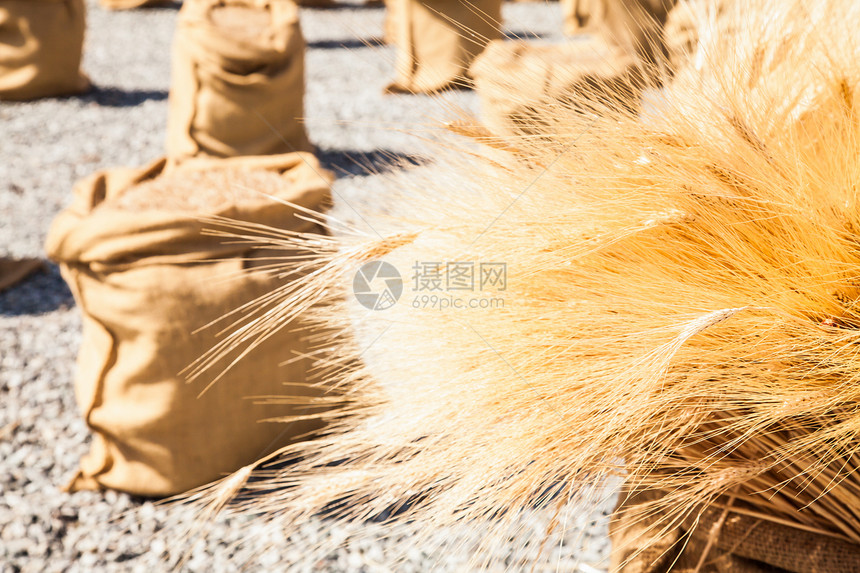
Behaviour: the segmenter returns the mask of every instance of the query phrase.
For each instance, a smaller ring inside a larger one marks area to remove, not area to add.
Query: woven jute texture
[[[0,100],[25,100],[43,97],[75,94],[87,90],[90,84],[86,76],[80,71],[85,29],[85,6],[83,0],[0,0]]]
[[[489,41],[501,38],[501,0],[475,0],[471,2],[453,2],[446,0],[391,0],[388,4],[390,22],[387,26],[388,34],[392,34],[397,51],[396,78],[386,89],[393,93],[432,93],[449,88],[466,86],[470,84],[468,69],[474,59],[484,48]]]
[[[623,491],[610,523],[612,550],[610,571],[617,573],[769,573],[846,573],[860,571],[860,546],[841,539],[714,507],[695,512],[677,520],[667,519],[666,514],[658,509],[663,493],[655,491]],[[643,519],[643,508],[649,508]]]
[[[197,156],[223,157],[263,155],[312,150],[304,125],[304,57],[305,43],[299,23],[297,5],[290,0],[267,0],[260,2],[249,0],[190,0],[182,6],[177,24],[172,56],[172,82],[170,90],[166,150],[171,161],[178,162]]]
[[[75,378],[75,394],[82,413],[93,434],[93,444],[68,488],[72,490],[110,488],[147,496],[168,496],[213,481],[320,427],[316,418],[282,423],[262,422],[274,418],[311,415],[321,410],[317,400],[324,390],[312,386],[308,359],[295,359],[310,352],[309,335],[313,334],[301,320],[252,347],[239,345],[191,384],[181,372],[221,340],[219,333],[237,318],[206,326],[297,278],[296,272],[266,270],[269,263],[301,254],[297,251],[264,249],[207,234],[201,216],[216,216],[298,232],[321,232],[319,226],[298,216],[298,206],[320,210],[328,206],[330,177],[309,153],[219,160],[192,160],[166,173],[164,158],[143,169],[116,169],[97,173],[76,185],[74,203],[54,220],[45,246],[50,257],[59,263],[83,316],[83,333]],[[266,181],[264,192],[290,205],[242,189]],[[261,396],[284,398],[280,403],[259,403]],[[250,348],[249,353],[228,368],[234,357]],[[281,176],[281,186],[272,183],[270,175]],[[224,376],[206,388],[222,371]]]

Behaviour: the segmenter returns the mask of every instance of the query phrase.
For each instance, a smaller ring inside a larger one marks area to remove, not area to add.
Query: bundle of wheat
[[[259,320],[250,313],[245,334],[265,332],[308,310],[324,323],[340,356],[324,365],[353,398],[331,425],[328,437],[288,448],[281,455],[297,461],[286,470],[261,471],[265,479],[246,486],[262,494],[241,497],[235,508],[260,512],[287,527],[336,502],[342,518],[359,520],[397,508],[400,521],[428,528],[465,520],[483,520],[507,535],[526,507],[559,505],[593,490],[585,487],[622,473],[633,487],[662,489],[660,527],[670,527],[724,495],[749,514],[858,543],[860,539],[858,452],[860,285],[857,192],[860,158],[858,23],[860,6],[847,0],[771,3],[761,0],[722,13],[735,32],[731,40],[698,47],[707,65],[690,67],[637,115],[620,109],[551,105],[543,116],[541,136],[507,140],[514,152],[469,148],[437,157],[435,165],[397,183],[409,212],[374,225],[380,236],[347,236],[315,242],[321,266],[306,279],[279,291],[280,308]],[[294,249],[303,239],[271,232],[261,241]],[[379,298],[355,300],[353,286]],[[197,500],[225,494],[224,488],[201,493]]]

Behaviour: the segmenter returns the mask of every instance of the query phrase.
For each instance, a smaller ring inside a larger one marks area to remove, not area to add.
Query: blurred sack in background
[[[585,32],[597,33],[601,35],[609,42],[640,58],[643,62],[659,66],[665,64],[666,56],[663,34],[663,29],[669,14],[677,0],[561,0],[565,33],[569,35]]]
[[[240,0],[194,0],[185,3],[180,12],[173,48],[166,149],[169,160],[178,161],[197,156],[228,157],[242,155],[264,155],[313,150],[300,119],[304,117],[304,40],[299,23],[297,6],[290,0],[270,0],[258,3]]]
[[[108,10],[128,10],[146,7],[154,7],[170,5],[173,0],[99,0],[100,6]]]
[[[471,2],[451,2],[443,0],[390,0],[387,4],[389,12],[386,35],[392,35],[397,51],[396,80],[386,88],[391,93],[433,93],[449,88],[470,85],[468,69],[475,57],[482,52],[489,41],[501,38],[501,0],[475,0]]]
[[[633,110],[639,106],[641,87],[635,80],[637,69],[634,58],[600,40],[584,40],[558,45],[537,45],[526,42],[492,41],[469,69],[481,102],[481,119],[491,132],[499,135],[522,136],[546,131],[541,118],[552,105],[557,104],[560,112],[569,110],[575,104],[581,107],[593,100],[603,107],[612,104]]]
[[[706,55],[700,48],[703,44],[712,46],[719,42],[727,42],[737,30],[731,19],[727,17],[727,10],[730,5],[729,0],[685,0],[677,4],[669,13],[665,29],[665,39],[670,68],[677,73],[690,63],[698,73],[706,64]]]
[[[17,259],[9,257],[0,257],[0,292],[1,292],[13,286],[44,266],[42,262],[38,259],[29,258],[23,259]]]
[[[589,30],[599,20],[602,13],[601,9],[602,4],[596,0],[560,0],[560,4],[563,12],[563,25],[564,33],[568,35],[573,35]]]
[[[166,173],[164,158],[143,169],[116,169],[97,173],[76,185],[74,203],[55,219],[45,246],[50,257],[58,262],[83,314],[84,328],[75,381],[76,398],[95,440],[69,490],[111,488],[149,497],[175,494],[220,478],[321,425],[316,419],[294,420],[289,424],[260,422],[268,418],[310,414],[319,408],[313,399],[323,392],[308,385],[308,361],[294,359],[308,351],[307,333],[287,328],[264,340],[248,335],[252,350],[239,362],[231,365],[232,356],[212,356],[212,368],[192,385],[180,373],[215,346],[222,327],[231,333],[239,329],[230,318],[212,328],[202,328],[240,308],[265,310],[265,302],[253,303],[297,276],[271,267],[273,259],[301,255],[298,249],[260,250],[252,245],[202,233],[207,224],[201,217],[221,216],[251,224],[271,225],[286,232],[323,232],[317,224],[297,217],[297,207],[265,198],[261,192],[306,208],[322,210],[329,204],[329,177],[311,154],[288,154],[279,156],[190,161]],[[286,403],[261,405],[248,398],[258,396],[286,396]],[[202,390],[222,371],[224,376],[200,395]]]
[[[80,71],[85,29],[85,8],[83,0],[0,0],[0,100],[24,100],[48,96],[75,94],[87,90],[90,84],[86,76]]]
[[[677,0],[603,0],[602,13],[602,23],[595,28],[604,34],[605,38],[640,58],[644,62],[658,66],[665,64],[665,49],[663,30],[669,13]]]

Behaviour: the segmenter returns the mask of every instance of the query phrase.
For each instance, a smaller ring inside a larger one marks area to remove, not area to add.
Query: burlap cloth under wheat
[[[85,27],[85,6],[83,0],[0,0],[0,100],[26,100],[40,97],[75,94],[87,90],[90,84],[86,76],[80,71]]]
[[[481,118],[490,131],[499,135],[527,135],[539,132],[547,115],[563,115],[569,108],[588,103],[634,109],[638,107],[641,94],[634,77],[636,70],[633,59],[622,51],[614,49],[598,39],[577,41],[556,45],[537,45],[527,42],[495,41],[490,43],[485,50],[475,61],[470,70],[481,104]],[[560,113],[550,114],[553,104],[562,108]]]
[[[299,23],[297,6],[290,0],[190,0],[184,4],[179,14],[172,55],[172,82],[170,90],[166,150],[170,160],[178,161],[197,156],[225,157],[263,155],[312,150],[304,126],[304,57],[305,43]]]
[[[320,427],[316,419],[264,424],[264,419],[315,413],[320,406],[304,403],[323,392],[309,386],[308,359],[295,360],[310,349],[301,321],[262,341],[201,396],[202,389],[230,364],[223,360],[192,384],[180,372],[220,341],[216,333],[233,321],[212,329],[203,326],[284,285],[288,279],[283,272],[263,272],[267,256],[288,257],[300,254],[293,250],[267,251],[205,234],[201,215],[215,215],[290,231],[321,232],[318,225],[297,217],[297,208],[260,195],[257,191],[312,209],[325,209],[329,199],[329,177],[311,154],[191,161],[167,173],[164,158],[143,169],[114,169],[97,173],[76,185],[73,204],[59,215],[52,224],[45,248],[51,258],[59,263],[83,316],[83,333],[75,377],[75,395],[94,439],[69,490],[111,488],[148,496],[172,495],[215,480]],[[248,397],[286,396],[286,403],[261,405]]]
[[[387,25],[387,36],[392,35],[397,50],[396,63],[396,78],[386,89],[393,93],[432,93],[452,87],[470,85],[468,70],[473,60],[484,48],[489,41],[501,38],[501,0],[474,0],[470,2],[452,2],[448,0],[391,0],[387,3],[390,21]]]
[[[624,490],[610,522],[612,549],[610,573],[766,573],[855,573],[860,571],[860,546],[840,539],[730,512],[723,515],[723,508],[712,508],[686,518],[678,527],[662,528],[663,513],[657,513],[644,520],[640,519],[643,504],[647,506],[659,500],[663,494],[655,491],[641,491],[630,493]],[[701,568],[696,569],[703,553],[705,557]]]

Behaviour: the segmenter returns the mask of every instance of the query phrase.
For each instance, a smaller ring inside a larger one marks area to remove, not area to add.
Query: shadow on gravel
[[[74,300],[56,265],[45,262],[47,270],[41,270],[6,291],[0,293],[0,316],[16,316],[42,314],[63,308],[74,306]]]
[[[182,1],[175,1],[167,0],[162,3],[155,5],[143,6],[121,11],[124,12],[155,12],[163,10],[168,11],[172,10],[177,11],[182,7]],[[108,12],[111,12],[111,10],[104,9]]]
[[[127,90],[114,87],[104,87],[94,86],[92,90],[78,97],[81,100],[87,102],[93,102],[99,105],[109,107],[135,107],[149,100],[158,101],[163,101],[168,99],[168,92],[165,90],[147,90],[133,89]]]
[[[521,31],[509,30],[504,32],[504,39],[513,41],[522,40],[541,40],[547,37],[545,34],[541,34],[527,31]]]
[[[386,46],[384,40],[378,37],[372,37],[363,39],[323,40],[310,42],[307,43],[307,49],[352,49],[373,48]]]
[[[335,150],[319,150],[317,154],[323,167],[332,171],[338,176],[378,174],[398,170],[405,164],[410,167],[428,163],[426,158],[383,149],[366,152]]]

